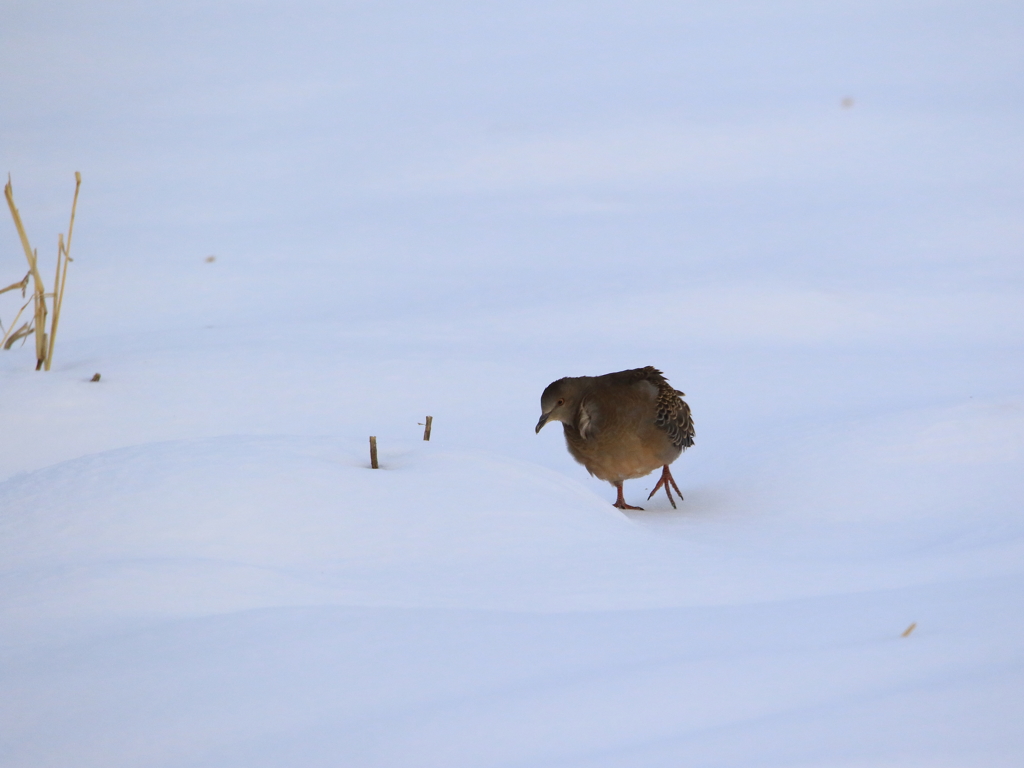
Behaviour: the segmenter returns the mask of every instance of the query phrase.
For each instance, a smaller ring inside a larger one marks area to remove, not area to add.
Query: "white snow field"
[[[0,767],[128,768],[305,766],[975,768],[1024,766],[1024,4],[1009,2],[375,2],[10,2],[0,6],[0,156],[48,282],[78,170],[84,176],[53,370],[37,373],[31,343],[0,354]],[[660,367],[693,407],[697,443],[672,466],[686,499],[673,511],[664,495],[645,501],[654,478],[626,482],[626,498],[646,510],[625,515],[610,506],[615,492],[570,460],[557,425],[534,435],[542,389],[553,379],[648,365]],[[10,216],[0,210],[0,287],[21,279],[27,269]],[[0,295],[0,321],[11,322],[21,294]],[[368,436],[379,438],[381,469],[369,469]],[[432,441],[421,441],[425,415],[434,416]]]

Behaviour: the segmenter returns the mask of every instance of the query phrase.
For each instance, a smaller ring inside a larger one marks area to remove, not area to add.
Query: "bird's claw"
[[[673,508],[677,510],[677,506],[671,492],[671,488],[675,488],[680,500],[683,500],[683,496],[670,472],[667,463],[663,468],[663,472],[661,477],[647,499],[651,499],[658,490],[664,486],[668,498]]]
[[[619,509],[624,510],[634,510],[643,511],[643,508],[629,505],[624,502],[620,503],[615,503],[613,506]]]
[[[617,485],[617,499],[613,506],[622,510],[635,510],[642,511],[642,508],[629,505],[625,502],[623,494],[623,489],[621,485]]]

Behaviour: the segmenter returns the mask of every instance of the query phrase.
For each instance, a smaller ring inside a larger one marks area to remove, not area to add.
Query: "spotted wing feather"
[[[681,397],[685,394],[671,387],[660,370],[649,366],[642,369],[637,369],[637,379],[644,379],[655,385],[658,390],[655,425],[667,433],[674,446],[684,450],[694,444],[694,427],[690,407]]]

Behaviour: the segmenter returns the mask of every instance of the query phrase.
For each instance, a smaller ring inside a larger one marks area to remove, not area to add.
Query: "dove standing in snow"
[[[593,475],[614,485],[618,491],[615,506],[621,509],[643,509],[626,504],[623,495],[623,481],[644,476],[662,466],[662,474],[649,499],[663,486],[673,507],[672,487],[682,497],[668,467],[687,448],[693,445],[694,429],[689,407],[682,399],[683,393],[672,388],[660,370],[649,366],[592,377],[566,377],[551,383],[541,395],[542,415],[536,427],[538,433],[548,421],[562,421],[568,451]]]

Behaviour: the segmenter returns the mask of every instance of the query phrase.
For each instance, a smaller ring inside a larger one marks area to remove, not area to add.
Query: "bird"
[[[643,477],[662,466],[662,474],[649,499],[663,486],[673,508],[677,508],[671,488],[683,498],[668,466],[694,443],[694,427],[690,409],[683,399],[684,393],[673,388],[659,369],[648,366],[596,376],[566,377],[552,382],[543,392],[541,398],[541,416],[534,431],[538,433],[550,421],[561,421],[569,453],[593,475],[612,484],[617,490],[616,507],[623,510],[643,510],[625,503],[623,493],[623,481]]]

